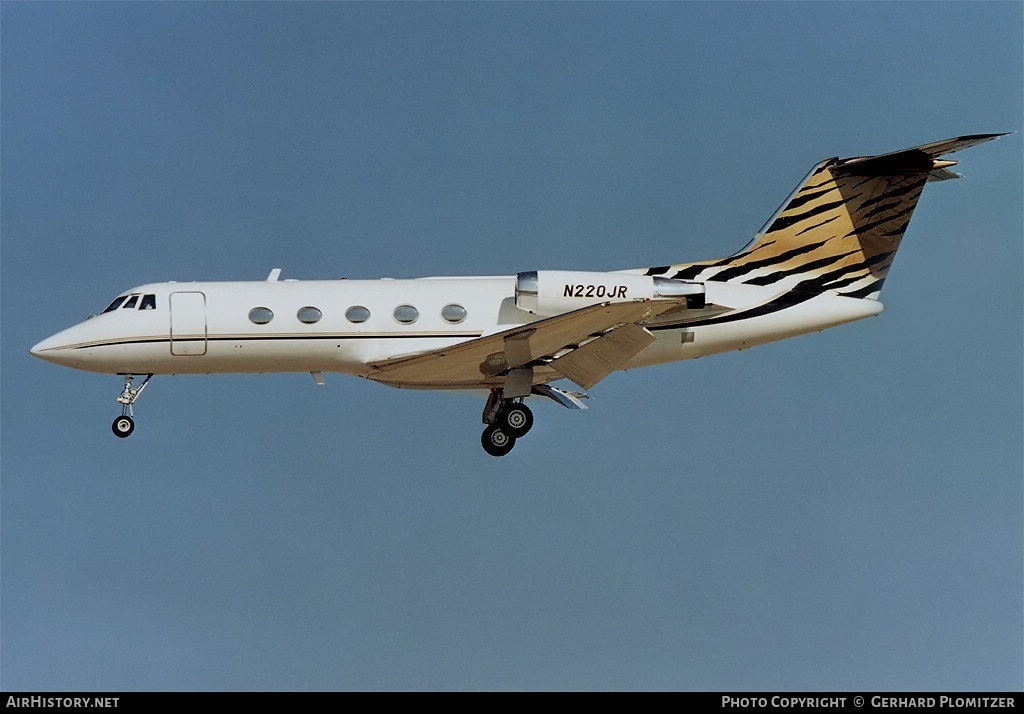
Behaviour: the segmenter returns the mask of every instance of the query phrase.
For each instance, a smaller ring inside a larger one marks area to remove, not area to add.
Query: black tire
[[[498,424],[491,424],[485,428],[481,440],[483,448],[488,454],[496,457],[500,457],[509,453],[515,445],[516,441],[515,437],[505,431],[504,427]]]
[[[120,438],[126,438],[132,434],[135,427],[134,420],[129,416],[120,416],[115,419],[112,424],[112,430],[115,435]]]
[[[499,415],[497,423],[511,435],[517,439],[526,435],[532,427],[534,422],[534,418],[532,412],[525,404],[519,403],[512,403],[505,406]]]

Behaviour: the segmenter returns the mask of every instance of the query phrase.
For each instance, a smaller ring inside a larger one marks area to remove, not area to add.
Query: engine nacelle
[[[704,307],[704,287],[703,283],[627,273],[566,271],[529,271],[516,274],[515,300],[517,308],[542,316],[553,316],[603,302],[617,302],[666,298],[685,298],[689,308]]]

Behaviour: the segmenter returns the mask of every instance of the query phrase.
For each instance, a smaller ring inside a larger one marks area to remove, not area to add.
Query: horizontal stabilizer
[[[961,150],[1005,135],[1006,134],[983,134],[959,137],[886,154],[869,157],[858,157],[838,161],[833,173],[860,176],[886,176],[918,174],[940,172],[949,167],[955,165],[956,161],[938,160],[939,156]],[[950,171],[946,171],[930,178],[941,180],[960,177]]]

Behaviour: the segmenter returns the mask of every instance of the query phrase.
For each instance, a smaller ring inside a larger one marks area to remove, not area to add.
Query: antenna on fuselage
[[[273,268],[266,279],[267,282],[274,282],[278,281],[282,270],[281,268]]]

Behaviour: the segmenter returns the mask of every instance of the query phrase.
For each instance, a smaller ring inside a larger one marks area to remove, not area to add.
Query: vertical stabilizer
[[[651,268],[645,274],[688,280],[733,282],[814,293],[833,291],[852,297],[877,298],[926,182],[958,178],[949,168],[957,162],[938,157],[996,138],[1004,134],[986,134],[960,137],[879,156],[827,160],[818,164],[749,244],[737,254],[724,259]]]

